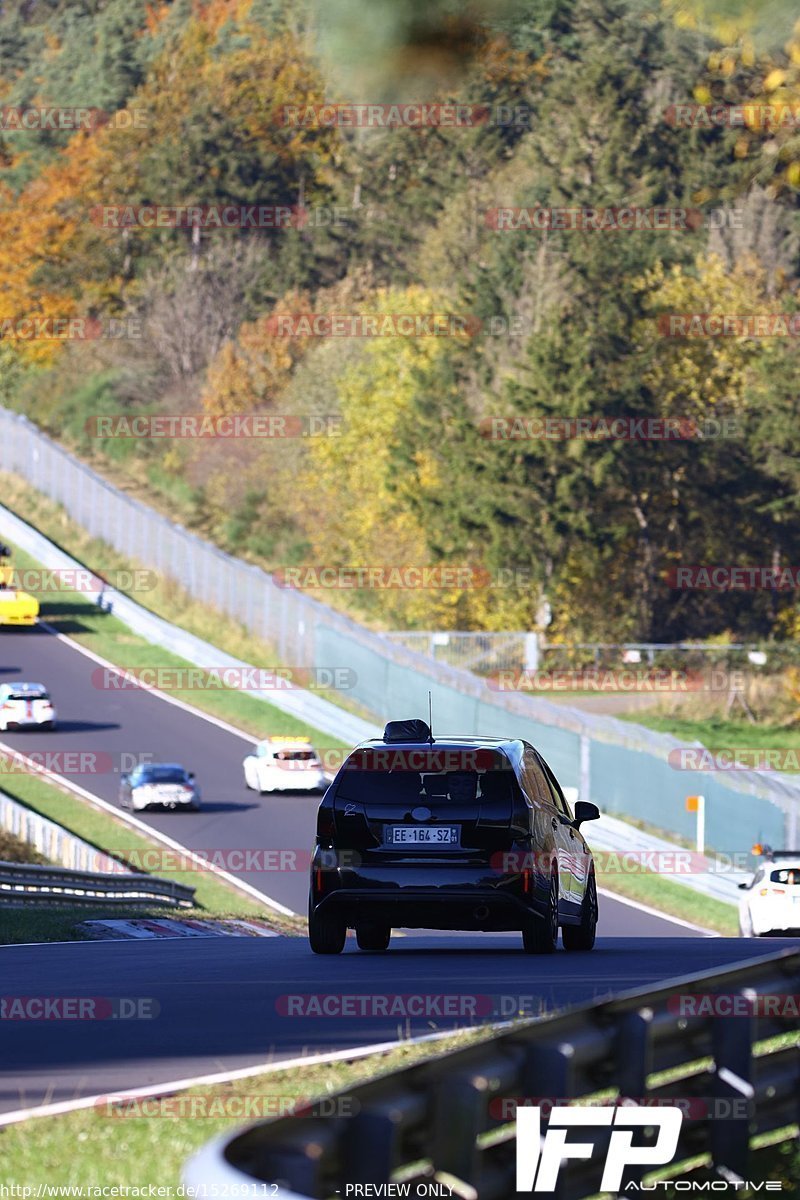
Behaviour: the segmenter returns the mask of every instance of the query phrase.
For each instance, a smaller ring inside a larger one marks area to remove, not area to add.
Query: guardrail
[[[352,1185],[409,1183],[412,1197],[418,1184],[428,1184],[427,1195],[450,1195],[467,1200],[507,1200],[516,1195],[516,1142],[513,1120],[514,1103],[615,1103],[614,1096],[643,1105],[678,1105],[686,1112],[671,1172],[681,1179],[705,1170],[707,1179],[753,1179],[764,1151],[751,1148],[758,1135],[777,1131],[800,1122],[800,1042],[797,1016],[756,999],[775,995],[792,998],[800,992],[800,952],[785,951],[750,965],[683,978],[608,1001],[577,1007],[556,1017],[518,1023],[488,1042],[451,1053],[352,1089],[346,1096],[348,1116],[290,1117],[254,1126],[208,1145],[183,1169],[186,1184],[248,1184],[247,1195],[261,1194],[254,1182],[265,1183],[264,1196],[318,1198],[351,1195],[380,1195],[379,1191],[353,1191]],[[563,1163],[554,1200],[583,1200],[598,1193],[610,1130],[582,1126],[574,1140],[594,1143],[591,1161]],[[682,998],[708,994],[727,997],[717,1003],[717,1015],[692,1015]],[[720,1015],[729,1010],[728,997],[752,1015]],[[626,1182],[641,1182],[644,1168],[629,1168]],[[787,1033],[794,1036],[765,1048],[764,1041]],[[707,1168],[696,1161],[708,1155]]]
[[[132,874],[131,868],[122,862],[80,838],[55,822],[15,800],[0,790],[0,828],[32,846],[51,862],[71,870],[96,872],[106,874]],[[7,752],[0,741],[0,755]],[[21,763],[26,761],[23,756],[18,756]]]
[[[177,882],[142,874],[114,875],[79,871],[49,866],[0,862],[0,906],[97,904],[120,906],[143,902],[177,908],[192,908],[195,889]]]

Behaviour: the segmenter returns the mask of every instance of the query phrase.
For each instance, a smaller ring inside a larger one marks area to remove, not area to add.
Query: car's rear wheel
[[[531,916],[528,923],[522,931],[524,949],[526,953],[539,954],[548,954],[556,951],[558,934],[558,878],[555,871],[551,876],[546,915],[542,917],[538,916]]]
[[[596,883],[594,872],[588,878],[581,913],[581,923],[577,925],[563,925],[562,930],[562,942],[566,951],[589,951],[594,947],[596,936],[596,929],[598,917],[598,907]]]
[[[346,937],[346,927],[345,922],[334,914],[316,911],[310,908],[308,922],[308,931],[310,948],[316,954],[325,954],[329,955],[341,953],[344,948]]]
[[[358,947],[363,950],[370,951],[385,951],[389,946],[391,935],[391,928],[387,923],[370,921],[361,923],[356,926],[356,936]]]

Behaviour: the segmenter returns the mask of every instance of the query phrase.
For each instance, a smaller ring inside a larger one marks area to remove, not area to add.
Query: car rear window
[[[770,881],[776,883],[792,886],[793,885],[800,885],[800,866],[773,870],[770,875]]]
[[[312,761],[317,757],[313,750],[307,750],[281,750],[276,752],[275,757],[278,761]]]
[[[158,767],[148,767],[142,773],[142,782],[147,783],[184,783],[187,779],[186,772],[180,768]]]
[[[420,805],[428,802],[462,804],[509,799],[514,774],[510,768],[504,771],[481,772],[456,772],[436,773],[409,771],[382,773],[346,768],[337,780],[336,799],[371,805],[382,804],[393,805],[397,804]]]
[[[36,690],[31,691],[13,692],[8,695],[7,699],[22,701],[48,699],[47,693]]]

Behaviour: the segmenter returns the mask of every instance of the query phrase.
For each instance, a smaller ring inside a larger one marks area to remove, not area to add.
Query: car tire
[[[596,883],[594,872],[592,871],[587,882],[581,913],[581,921],[579,925],[563,925],[562,930],[562,943],[565,950],[573,952],[588,951],[594,948],[596,937],[596,929],[598,917],[598,907]]]
[[[547,915],[544,917],[531,915],[528,922],[522,931],[523,946],[526,953],[535,954],[551,954],[557,949],[558,927],[558,875],[553,871],[548,896]]]
[[[310,909],[308,921],[308,935],[310,948],[314,954],[328,955],[339,954],[344,948],[346,937],[346,926],[344,920],[339,918],[332,914]]]
[[[367,951],[384,951],[388,949],[391,937],[391,928],[388,924],[381,922],[369,921],[356,925],[356,938],[359,949]]]

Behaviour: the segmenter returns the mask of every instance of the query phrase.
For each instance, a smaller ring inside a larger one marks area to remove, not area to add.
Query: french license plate
[[[388,842],[393,845],[422,844],[429,845],[457,845],[459,841],[459,826],[421,826],[395,825],[388,827]]]

